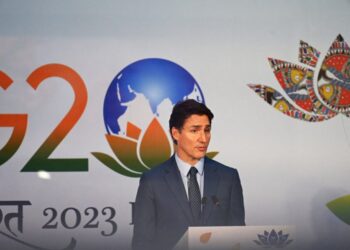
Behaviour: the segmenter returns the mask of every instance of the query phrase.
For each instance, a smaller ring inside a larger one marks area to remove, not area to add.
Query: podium
[[[190,227],[183,236],[173,250],[249,250],[268,249],[266,248],[291,250],[297,249],[296,245],[295,232],[294,226],[286,226],[271,225],[267,226],[235,226],[201,227]]]

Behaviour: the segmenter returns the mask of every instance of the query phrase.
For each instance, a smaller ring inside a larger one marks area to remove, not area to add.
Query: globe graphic
[[[143,98],[145,107],[136,111],[141,114],[147,108],[155,116],[159,116],[159,106],[166,101],[173,106],[180,101],[188,99],[194,99],[199,102],[204,103],[204,97],[198,84],[188,71],[179,65],[168,60],[156,58],[148,58],[134,62],[127,66],[118,73],[111,83],[107,91],[105,98],[103,111],[105,127],[108,134],[120,134],[122,128],[121,121],[122,117],[126,115],[131,104],[138,98]]]

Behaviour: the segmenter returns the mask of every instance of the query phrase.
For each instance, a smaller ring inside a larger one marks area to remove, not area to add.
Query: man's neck
[[[192,166],[193,166],[198,163],[198,161],[201,159],[191,158],[186,158],[180,155],[176,152],[177,157],[183,161],[184,162]]]

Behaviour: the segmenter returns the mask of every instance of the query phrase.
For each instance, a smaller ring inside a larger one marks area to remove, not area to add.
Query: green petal
[[[349,225],[350,225],[350,195],[346,195],[346,196],[341,197],[331,201],[325,205],[341,220],[345,223]]]
[[[115,159],[108,155],[100,152],[92,152],[92,156],[93,155],[100,161],[105,165],[114,171],[125,176],[132,177],[140,177],[141,175],[141,173],[135,173],[128,170],[121,166]]]
[[[214,151],[210,152],[207,152],[206,155],[208,158],[212,159],[220,152]]]

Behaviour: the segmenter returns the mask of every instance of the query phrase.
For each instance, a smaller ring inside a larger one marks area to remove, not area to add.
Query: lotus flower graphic
[[[299,51],[299,61],[309,67],[304,67],[284,61],[270,58],[268,59],[277,80],[288,98],[273,88],[265,85],[257,84],[249,84],[247,85],[268,103],[284,114],[297,119],[312,122],[318,122],[327,120],[334,117],[340,113],[350,117],[350,48],[341,35],[338,35],[328,51],[319,70],[317,78],[317,82],[315,82],[315,72],[312,68],[316,67],[320,54],[320,52],[305,42],[301,41]]]
[[[135,125],[129,122],[127,125],[126,134],[125,136],[119,135],[114,135],[106,134],[105,136],[113,152],[118,160],[104,153],[98,152],[92,152],[93,155],[105,165],[114,171],[126,176],[133,177],[140,177],[144,171],[148,170],[154,166],[163,162],[171,156],[173,146],[170,142],[165,131],[164,130],[156,117],[151,122],[141,137],[142,130]],[[211,158],[215,157],[219,152],[208,152],[207,157]]]
[[[165,132],[156,118],[154,118],[146,130],[142,138],[140,140],[141,129],[131,123],[127,123],[126,136],[114,135],[107,134],[105,135],[108,142],[115,155],[122,164],[121,164],[113,158],[106,154],[97,152],[92,153],[94,156],[111,169],[121,174],[131,177],[138,177],[145,171],[149,169],[153,166],[162,162],[169,158],[171,154],[171,146]]]
[[[339,34],[334,41],[328,51],[318,72],[317,83],[314,83],[314,70],[291,63],[276,59],[268,58],[269,62],[280,85],[292,103],[284,96],[276,90],[271,87],[259,84],[249,84],[247,85],[268,103],[284,114],[297,119],[312,122],[320,122],[334,117],[340,113],[350,118],[350,48],[341,35]],[[350,195],[348,195],[329,202],[327,206],[336,216],[344,222],[350,225]],[[315,68],[320,55],[319,51],[304,41],[300,41],[299,54],[299,61],[311,68]]]
[[[274,229],[270,232],[264,231],[264,233],[262,234],[257,234],[258,240],[254,240],[254,241],[256,244],[265,248],[282,248],[290,244],[293,240],[289,239],[288,241],[289,234],[283,234],[282,230],[277,233]]]

